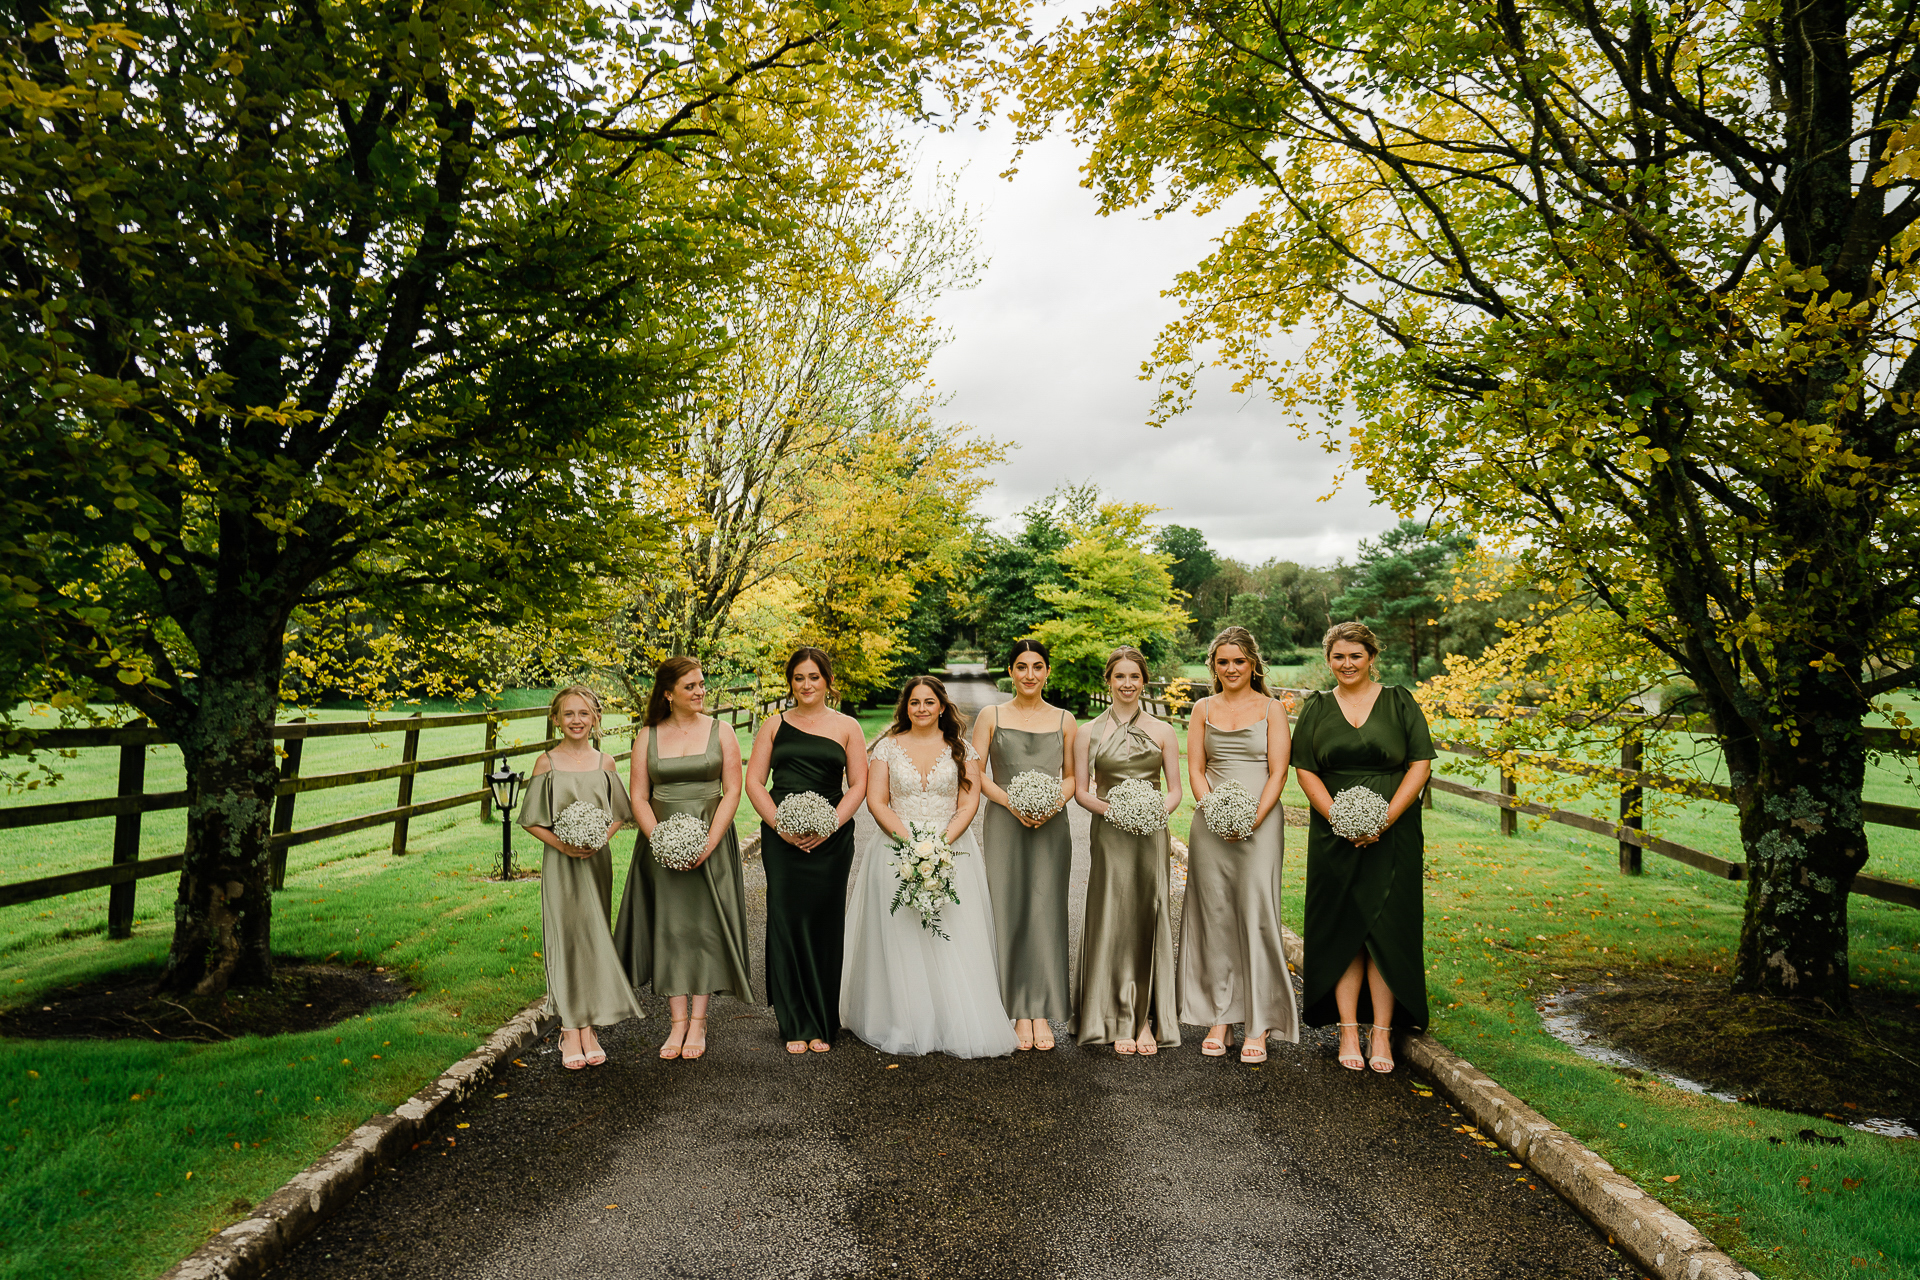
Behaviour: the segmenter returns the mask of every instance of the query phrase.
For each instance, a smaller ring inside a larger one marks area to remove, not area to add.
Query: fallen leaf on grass
[[[456,1125],[456,1129],[465,1129],[470,1128],[470,1124],[462,1122]]]
[[[1681,1175],[1665,1175],[1662,1180],[1667,1183],[1676,1183],[1681,1180]]]

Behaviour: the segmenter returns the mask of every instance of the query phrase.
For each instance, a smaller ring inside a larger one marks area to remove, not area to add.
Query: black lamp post
[[[502,831],[501,875],[503,881],[512,879],[511,858],[511,813],[517,801],[517,795],[522,779],[521,775],[508,769],[506,757],[502,757],[498,769],[488,775],[487,781],[492,791],[495,805],[501,813]]]

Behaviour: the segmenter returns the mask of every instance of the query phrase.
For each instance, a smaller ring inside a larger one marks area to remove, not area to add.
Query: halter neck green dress
[[[1166,829],[1144,837],[1120,830],[1095,814],[1091,820],[1090,865],[1083,929],[1075,1033],[1080,1044],[1103,1044],[1133,1037],[1143,1022],[1149,1023],[1157,1043],[1164,1048],[1181,1044],[1175,1005],[1175,971],[1169,901],[1170,836]],[[1163,759],[1160,747],[1137,726],[1138,714],[1124,725],[1113,725],[1090,741],[1089,763],[1097,794],[1102,798],[1123,780],[1142,779],[1160,789]]]
[[[840,1029],[839,1013],[848,880],[854,855],[854,824],[848,821],[811,853],[789,844],[772,825],[762,824],[762,860],[767,883],[766,972],[768,993],[784,1041],[834,1041]],[[795,728],[782,717],[772,740],[770,794],[776,805],[791,794],[812,790],[836,806],[842,797],[847,755],[839,742]]]
[[[1073,841],[1065,808],[1036,829],[1027,827],[1002,805],[987,803],[984,821],[983,859],[991,898],[1001,994],[1007,1016],[1016,1019],[1068,1019],[1071,1015],[1068,906]],[[1003,788],[1015,777],[1032,769],[1056,778],[1065,777],[1065,711],[1059,727],[1050,731],[1025,731],[996,724],[989,746],[989,761],[995,781]]]
[[[541,892],[542,952],[548,987],[548,1010],[558,1015],[563,1029],[609,1025],[644,1014],[616,949],[610,929],[612,872],[611,848],[604,845],[588,858],[574,858],[543,843]],[[634,820],[626,787],[611,769],[568,770],[555,767],[530,779],[518,821],[523,828],[551,828],[558,817],[575,802],[588,801],[629,825]]]
[[[1416,803],[1388,828],[1377,843],[1362,849],[1336,835],[1317,810],[1310,819],[1304,913],[1304,988],[1301,1017],[1311,1027],[1339,1022],[1332,988],[1356,955],[1365,947],[1394,994],[1394,1028],[1424,1028],[1428,1021],[1423,938],[1423,836],[1421,810]],[[1389,685],[1381,689],[1365,723],[1357,729],[1346,720],[1332,692],[1314,693],[1304,701],[1293,736],[1293,767],[1317,775],[1333,798],[1346,788],[1365,785],[1390,801],[1412,762],[1436,757],[1426,719],[1410,690]],[[1358,1018],[1364,1024],[1377,1021],[1367,985],[1361,985]]]
[[[695,870],[663,868],[652,856],[647,836],[639,835],[613,935],[634,988],[650,985],[658,996],[722,994],[752,1003],[743,879],[737,841],[730,825],[711,855]],[[658,821],[686,812],[710,827],[724,793],[722,725],[714,719],[704,752],[665,758],[658,757],[656,731],[648,728],[645,745],[650,807]]]
[[[1246,840],[1226,841],[1209,831],[1202,813],[1195,814],[1190,833],[1189,877],[1184,897],[1178,983],[1181,1022],[1205,1026],[1244,1022],[1249,1032],[1264,1030],[1286,1041],[1298,1041],[1298,1016],[1291,978],[1286,966],[1280,911],[1284,849],[1284,807],[1278,804]],[[1210,787],[1237,780],[1257,800],[1269,781],[1268,719],[1245,728],[1227,731],[1207,722],[1204,730],[1205,770]],[[1269,714],[1283,714],[1270,701]]]

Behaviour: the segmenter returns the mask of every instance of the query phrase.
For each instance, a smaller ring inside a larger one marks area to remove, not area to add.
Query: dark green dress
[[[768,994],[784,1041],[834,1041],[840,1028],[839,1011],[848,879],[854,855],[854,823],[848,822],[811,853],[789,844],[772,825],[762,824],[762,860],[767,882],[766,970]],[[783,717],[772,739],[770,793],[776,805],[789,795],[812,790],[836,806],[842,797],[847,757],[839,742],[792,727]]]
[[[722,994],[753,1002],[747,953],[746,913],[740,853],[730,825],[711,855],[693,871],[663,868],[652,856],[646,835],[638,837],[613,936],[635,990],[650,984],[658,996]],[[658,756],[654,729],[646,730],[646,757],[651,809],[659,821],[686,812],[710,827],[724,793],[722,727],[714,720],[705,752],[663,759]]]
[[[1423,836],[1420,806],[1415,804],[1393,823],[1376,844],[1361,849],[1336,835],[1317,810],[1310,819],[1304,911],[1304,988],[1301,1020],[1312,1027],[1338,1023],[1333,986],[1364,946],[1395,995],[1394,1027],[1423,1029],[1428,1022],[1423,940]],[[1391,801],[1412,762],[1436,757],[1426,719],[1409,689],[1391,685],[1381,690],[1365,724],[1357,730],[1344,718],[1332,692],[1307,697],[1293,733],[1293,766],[1317,775],[1332,797],[1351,786],[1366,786]],[[1364,1024],[1376,1021],[1367,987],[1362,984],[1358,1019]]]

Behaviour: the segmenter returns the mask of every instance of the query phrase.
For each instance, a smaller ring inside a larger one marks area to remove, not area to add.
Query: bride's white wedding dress
[[[944,940],[922,925],[919,914],[903,903],[898,914],[889,911],[899,881],[892,869],[888,837],[868,838],[849,906],[841,987],[841,1023],[865,1042],[886,1053],[916,1055],[939,1051],[963,1058],[1005,1056],[1017,1047],[1000,995],[988,883],[977,845],[970,831],[954,843],[956,903],[947,903],[940,914]],[[890,738],[883,738],[873,751],[873,766],[888,769],[890,807],[904,821],[949,825],[958,807],[959,769],[946,751],[924,779],[903,749]]]

